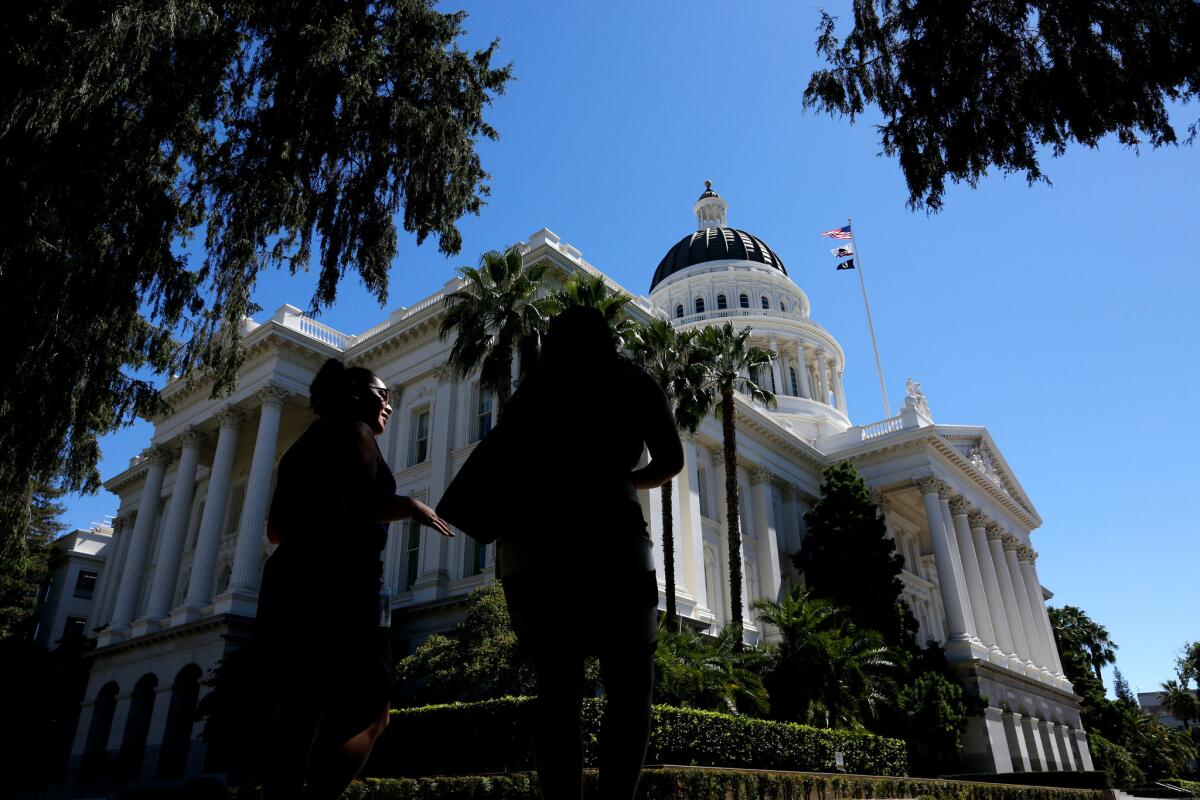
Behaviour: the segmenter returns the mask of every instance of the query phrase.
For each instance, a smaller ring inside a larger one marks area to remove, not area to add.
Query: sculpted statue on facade
[[[904,402],[904,407],[911,409],[919,413],[928,419],[932,420],[932,415],[928,405],[926,397],[919,383],[910,378],[906,378],[906,396]]]

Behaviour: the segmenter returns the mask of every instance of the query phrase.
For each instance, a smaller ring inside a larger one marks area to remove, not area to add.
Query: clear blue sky
[[[465,247],[457,259],[405,241],[393,267],[387,309],[409,304],[440,288],[458,266],[547,226],[633,293],[644,293],[661,255],[695,225],[691,207],[707,178],[729,203],[729,223],[762,237],[782,256],[794,281],[810,296],[813,317],[837,337],[847,352],[846,387],[850,415],[860,424],[884,417],[856,277],[835,271],[822,231],[854,218],[893,408],[900,404],[906,375],[922,382],[937,422],[986,425],[1046,522],[1033,536],[1042,580],[1060,602],[1078,605],[1106,627],[1120,647],[1118,664],[1135,690],[1157,690],[1184,641],[1200,639],[1196,505],[1200,427],[1200,384],[1196,372],[1200,150],[1187,148],[1132,153],[1110,139],[1096,150],[1076,149],[1043,165],[1055,184],[1028,187],[1021,177],[989,176],[977,190],[955,187],[936,217],[905,209],[906,190],[896,161],[882,158],[870,119],[856,125],[802,111],[801,96],[813,67],[817,6],[779,1],[732,6],[714,2],[534,3],[490,0],[442,7],[468,9],[469,45],[501,37],[500,58],[514,62],[516,79],[488,117],[503,139],[480,147],[494,192],[481,216],[461,221]],[[387,315],[352,277],[323,321],[349,333],[364,331]],[[307,307],[314,281],[271,273],[259,284],[260,321],[283,302]],[[116,474],[148,440],[151,428],[144,422],[104,440],[103,477]],[[116,511],[115,497],[69,498],[67,521],[80,527]],[[1181,128],[1200,114],[1194,105],[1176,114]]]

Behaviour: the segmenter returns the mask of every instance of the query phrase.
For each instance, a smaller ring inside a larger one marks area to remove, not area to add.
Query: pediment
[[[943,436],[981,478],[997,487],[1030,514],[1036,514],[1031,501],[989,434],[984,429],[972,434],[943,432]]]

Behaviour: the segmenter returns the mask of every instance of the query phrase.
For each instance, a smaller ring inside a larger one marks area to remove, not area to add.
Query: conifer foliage
[[[332,304],[339,281],[352,270],[382,303],[401,225],[420,242],[432,234],[447,255],[460,250],[459,217],[479,210],[488,191],[475,141],[498,137],[482,113],[511,77],[509,68],[491,66],[496,44],[472,53],[458,48],[465,15],[439,13],[431,0],[333,0],[254,3],[241,0],[18,1],[1,4],[0,177],[7,209],[0,219],[0,452],[0,559],[10,559],[21,536],[15,513],[28,504],[32,483],[61,475],[68,490],[97,488],[97,436],[164,408],[151,380],[204,365],[218,390],[230,384],[242,354],[236,340],[260,270],[274,267],[317,272],[314,310]]]
[[[858,627],[879,631],[890,645],[906,642],[902,633],[905,611],[897,607],[902,587],[899,578],[904,563],[886,534],[886,528],[867,486],[849,461],[828,466],[823,472],[822,496],[804,516],[807,532],[801,549],[793,558],[795,566],[803,573],[806,586],[813,595],[829,600],[844,610]]]

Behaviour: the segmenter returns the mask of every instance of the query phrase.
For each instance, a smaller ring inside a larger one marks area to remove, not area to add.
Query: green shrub
[[[1200,797],[1200,782],[1196,781],[1188,780],[1177,778],[1170,778],[1164,782],[1178,787],[1196,797]]]
[[[644,771],[638,796],[639,800],[727,800],[731,798],[762,798],[766,800],[865,800],[869,798],[919,798],[923,800],[1101,800],[1100,791],[1045,788],[904,778],[804,773],[780,773],[688,768],[665,768]],[[470,776],[406,779],[374,779],[352,786],[341,800],[535,800],[538,796],[536,779],[530,774]],[[585,799],[596,799],[594,772],[585,773]]]
[[[1095,732],[1088,734],[1088,742],[1095,769],[1106,773],[1114,787],[1126,791],[1145,782],[1145,776],[1132,754],[1125,748],[1109,741]]]
[[[712,765],[748,768],[834,771],[837,751],[843,754],[846,771],[863,774],[904,775],[907,749],[901,740],[845,731],[821,730],[804,726],[666,706],[655,706],[647,764]],[[505,698],[477,703],[443,705],[393,711],[391,727],[378,742],[364,774],[375,776],[399,776],[507,772],[532,768],[533,762],[528,723],[529,698]],[[585,699],[582,718],[587,762],[594,765],[603,700]]]

